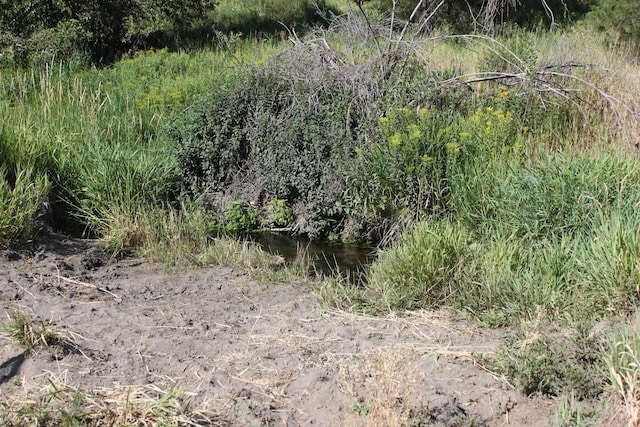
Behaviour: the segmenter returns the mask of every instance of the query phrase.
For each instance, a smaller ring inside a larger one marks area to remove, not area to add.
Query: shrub
[[[82,65],[86,62],[86,58],[89,54],[89,41],[91,36],[83,26],[75,18],[70,20],[62,21],[52,28],[45,28],[34,32],[27,41],[27,49],[29,57],[29,64],[36,66],[41,66],[61,60],[75,61]]]
[[[232,233],[246,233],[255,231],[259,224],[259,216],[260,212],[256,209],[251,207],[245,207],[241,202],[233,201],[225,206],[224,215],[224,229]]]
[[[233,199],[262,204],[273,198],[286,200],[296,207],[296,215],[299,219],[298,231],[317,237],[327,232],[338,223],[343,214],[341,202],[347,168],[353,155],[354,140],[363,136],[357,132],[359,124],[349,91],[340,86],[340,82],[310,82],[290,80],[285,71],[278,73],[263,69],[252,76],[238,72],[221,83],[209,95],[191,109],[186,118],[170,132],[176,144],[181,176],[186,190],[192,196],[221,192]]]
[[[292,209],[287,205],[285,200],[279,199],[275,199],[268,201],[266,206],[267,208],[268,220],[268,225],[274,227],[289,227],[293,225],[294,221],[294,215]]]
[[[258,185],[271,196],[287,200],[294,204],[299,200],[304,206],[303,210],[295,213],[305,220],[304,231],[313,237],[325,234],[335,226],[343,214],[341,200],[345,185],[345,176],[352,157],[355,141],[363,136],[359,131],[358,111],[352,108],[352,98],[349,91],[338,84],[331,86],[316,86],[319,82],[297,83],[288,80],[286,75],[277,76],[269,73],[259,79],[260,92],[254,108],[252,123],[248,133],[252,148],[250,154],[251,174]]]
[[[88,52],[94,61],[101,63],[110,63],[128,49],[139,47],[147,43],[153,44],[168,34],[174,37],[200,24],[205,12],[213,8],[214,3],[206,0],[172,1],[156,2],[149,0],[92,0],[81,2],[66,0],[53,2],[41,0],[22,2],[2,0],[0,4],[3,13],[0,17],[0,27],[10,34],[28,45],[28,54],[37,62],[49,58],[54,54],[72,54]],[[64,57],[56,59],[68,59]]]
[[[235,70],[236,76],[224,76],[208,95],[194,104],[187,115],[169,131],[175,144],[181,179],[186,191],[191,194],[197,194],[220,191],[231,183],[237,171],[242,169],[248,158],[250,148],[247,133],[252,93],[246,89],[251,83],[250,77],[245,75],[239,70]]]
[[[0,69],[8,68],[25,62],[26,46],[25,40],[3,29],[0,29]]]

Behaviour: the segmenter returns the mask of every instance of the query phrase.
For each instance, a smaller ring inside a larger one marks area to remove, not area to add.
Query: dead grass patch
[[[341,391],[353,399],[347,408],[350,412],[345,419],[345,425],[359,425],[392,427],[408,425],[417,377],[414,363],[418,354],[412,350],[380,349],[366,353],[359,357],[342,361],[338,366],[341,387]]]
[[[0,400],[0,425],[8,427],[31,425],[82,426],[93,426],[97,427],[130,425],[141,426],[224,426],[229,424],[213,412],[193,409],[186,397],[190,396],[177,389],[163,390],[153,385],[141,386],[119,386],[112,388],[102,388],[87,392],[74,387],[67,383],[65,374],[58,376],[48,373],[46,377],[46,384],[38,390],[30,390],[23,396],[9,396]]]

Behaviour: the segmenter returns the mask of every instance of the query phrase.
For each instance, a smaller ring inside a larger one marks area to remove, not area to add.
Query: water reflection
[[[279,233],[263,233],[253,237],[267,252],[282,256],[288,262],[294,261],[301,251],[306,251],[316,272],[326,275],[330,275],[338,273],[347,274],[353,279],[361,273],[366,265],[370,264],[375,258],[375,248],[371,247],[325,242],[311,241],[303,237],[294,237]]]

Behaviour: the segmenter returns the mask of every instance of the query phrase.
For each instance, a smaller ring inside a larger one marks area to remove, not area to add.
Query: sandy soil
[[[494,352],[506,332],[481,330],[467,324],[452,320],[444,313],[423,312],[407,316],[365,317],[323,308],[310,282],[260,285],[243,272],[225,268],[183,268],[170,272],[161,266],[134,259],[110,261],[97,243],[53,236],[33,245],[31,250],[0,252],[0,315],[5,317],[16,309],[44,322],[73,343],[73,347],[46,347],[20,363],[18,372],[0,374],[0,398],[36,390],[50,376],[64,377],[69,384],[87,391],[111,387],[153,385],[165,390],[177,387],[184,391],[195,407],[213,411],[219,424],[236,426],[261,425],[294,426],[388,425],[394,420],[419,425],[549,426],[553,415],[553,402],[544,399],[523,397],[502,380],[475,363],[472,355]],[[20,355],[23,350],[3,337],[0,341],[0,364]]]

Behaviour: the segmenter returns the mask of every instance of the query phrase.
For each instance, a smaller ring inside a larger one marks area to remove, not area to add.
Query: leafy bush
[[[289,227],[293,225],[294,221],[294,215],[292,209],[287,205],[285,200],[279,199],[273,199],[266,203],[268,217],[267,220],[269,226],[276,227]]]
[[[248,158],[250,148],[248,139],[246,135],[252,95],[246,88],[251,84],[250,77],[236,70],[237,75],[223,77],[209,94],[194,104],[182,121],[178,122],[170,131],[176,146],[179,169],[183,185],[190,194],[198,195],[202,193],[219,191],[229,185]]]
[[[172,1],[156,2],[149,0],[92,0],[81,2],[66,0],[54,2],[41,0],[26,2],[2,0],[0,4],[3,13],[0,17],[0,28],[16,38],[12,48],[15,52],[16,46],[23,45],[20,51],[26,51],[26,57],[15,57],[27,62],[47,60],[54,55],[89,53],[94,61],[102,63],[110,63],[120,54],[130,48],[135,48],[161,40],[166,34],[177,35],[187,30],[200,25],[205,12],[213,8],[213,2],[206,0]],[[55,59],[68,59],[63,56]]]
[[[259,224],[259,216],[260,212],[256,209],[251,207],[246,207],[240,202],[232,201],[225,207],[224,214],[224,226],[225,230],[234,233],[245,233],[255,231]]]
[[[260,79],[261,92],[256,102],[249,135],[252,146],[250,156],[252,168],[251,173],[255,178],[255,182],[269,194],[274,197],[286,200],[293,204],[297,201],[303,201],[304,209],[301,213],[306,222],[304,227],[306,232],[316,237],[328,231],[342,215],[341,199],[345,186],[345,174],[353,154],[354,141],[359,137],[357,111],[352,111],[350,91],[337,87],[319,87],[314,84],[292,83],[278,76],[266,75]],[[314,98],[311,105],[308,100]]]
[[[233,199],[262,204],[273,198],[285,200],[296,209],[295,213],[300,222],[297,231],[317,237],[335,227],[343,214],[341,202],[346,172],[353,154],[354,140],[359,139],[357,113],[352,107],[349,91],[334,83],[334,87],[318,82],[298,82],[289,80],[287,74],[265,70],[256,73],[253,77],[239,73],[224,80],[205,98],[190,110],[186,118],[172,130],[185,189],[193,196],[224,191],[225,195]]]
[[[533,28],[542,24],[547,28],[552,21],[557,24],[562,24],[571,23],[583,18],[586,13],[588,13],[598,0],[544,0],[522,0],[518,4],[508,15],[507,20],[526,28]]]
[[[91,36],[83,26],[75,19],[58,22],[56,26],[52,28],[45,28],[34,32],[27,41],[27,51],[26,53],[29,57],[29,64],[36,66],[49,64],[58,60],[73,60],[77,61],[82,65],[86,62],[86,58],[89,54],[89,41]]]

